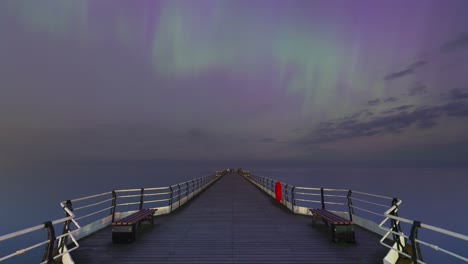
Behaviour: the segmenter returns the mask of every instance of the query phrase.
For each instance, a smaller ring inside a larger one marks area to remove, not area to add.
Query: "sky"
[[[103,161],[123,160],[165,162],[251,164],[305,166],[468,166],[468,2],[464,0],[325,1],[235,0],[154,1],[86,0],[2,0],[0,4],[0,166],[20,166],[34,162]]]

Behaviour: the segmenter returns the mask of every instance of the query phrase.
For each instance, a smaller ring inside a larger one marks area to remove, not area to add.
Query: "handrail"
[[[178,184],[180,189],[172,188],[177,185],[136,189],[121,189],[77,198],[60,202],[60,206],[64,210],[66,217],[0,236],[0,242],[27,234],[43,229],[49,229],[49,239],[19,250],[5,256],[0,256],[0,262],[25,253],[39,247],[48,244],[47,248],[45,257],[41,263],[51,263],[52,259],[56,260],[79,247],[77,240],[74,235],[81,229],[81,225],[77,221],[105,212],[111,209],[111,216],[115,213],[116,207],[140,204],[140,205],[153,203],[169,202],[164,206],[170,206],[169,213],[176,209],[172,207],[172,202],[176,202],[180,203],[182,199],[187,201],[195,197],[194,193],[198,194],[209,185],[221,177],[229,172],[224,170]],[[62,234],[55,235],[54,225],[63,224],[64,226]],[[117,203],[116,200],[120,199],[139,198],[138,202]],[[165,196],[169,198],[144,201],[144,197],[155,196]],[[71,240],[73,247],[67,248],[67,237]],[[78,217],[75,213],[83,210],[87,213]],[[88,203],[73,208],[72,203],[86,203]],[[174,195],[174,191],[180,193],[181,189],[185,190],[181,194],[187,195]],[[54,254],[54,250],[56,241],[59,252]],[[71,231],[70,223],[75,224],[75,229]],[[93,209],[103,205],[106,207]],[[133,192],[139,192],[139,194],[130,194]],[[91,213],[85,211],[92,209]],[[96,199],[102,199],[97,202]],[[176,201],[172,200],[177,197]]]
[[[317,203],[322,205],[323,209],[327,204],[348,206],[349,212],[349,216],[352,221],[352,216],[356,216],[353,209],[356,209],[366,213],[384,218],[377,226],[385,233],[379,243],[391,250],[397,252],[399,256],[412,259],[414,263],[423,263],[421,251],[418,245],[423,245],[433,250],[439,251],[445,254],[459,259],[468,262],[468,258],[428,242],[418,239],[417,234],[418,229],[423,229],[442,234],[468,242],[468,236],[445,229],[398,216],[398,211],[399,207],[403,202],[399,199],[381,195],[358,191],[341,189],[294,186],[285,183],[261,176],[255,175],[245,171],[239,173],[261,187],[271,195],[274,195],[274,191],[268,182],[280,182],[283,189],[283,193],[291,192],[292,201],[285,201],[294,204],[290,207],[285,203],[286,207],[296,213],[297,206],[296,202]],[[411,235],[405,235],[401,230],[400,223],[411,225]],[[325,198],[347,198],[346,202],[342,203],[335,201],[325,201]],[[363,206],[370,206],[382,208],[388,208],[383,212],[377,212],[368,208],[363,208]],[[407,252],[403,245],[407,239],[411,243],[412,253]],[[393,202],[387,205],[369,199],[377,199],[390,200]],[[324,194],[325,191],[330,192],[348,192],[347,196],[331,194]],[[394,246],[384,243],[393,234],[392,242],[397,246]],[[314,196],[321,196],[322,200],[312,200],[307,198]],[[374,221],[360,215],[359,216],[364,219],[375,223]],[[391,223],[390,227],[386,227],[385,224],[390,221]],[[359,202],[359,206],[352,203]],[[358,194],[358,198],[352,196]],[[309,192],[314,191],[314,193]]]
[[[56,240],[66,238],[67,236],[73,241],[74,245],[72,248],[67,248],[63,251],[56,255],[50,255],[48,252],[45,256],[45,260],[40,263],[49,263],[51,259],[55,260],[79,247],[78,243],[73,236],[72,232],[68,231],[67,233],[57,236],[53,235],[53,236],[50,235],[55,233],[54,229],[54,225],[65,223],[73,219],[75,215],[71,215],[71,216],[44,223],[44,224],[39,225],[28,228],[8,234],[0,236],[0,242],[5,241],[10,239],[28,234],[42,229],[49,229],[49,236],[48,239],[37,243],[22,249],[19,249],[14,252],[4,256],[0,258],[0,262],[23,254],[34,249],[46,244],[53,247]],[[78,230],[80,228],[78,224],[77,226]]]

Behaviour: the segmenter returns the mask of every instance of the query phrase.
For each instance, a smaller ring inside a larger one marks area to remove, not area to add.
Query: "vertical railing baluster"
[[[413,224],[411,228],[409,239],[411,241],[412,247],[412,260],[414,264],[417,264],[419,260],[420,261],[423,261],[421,251],[419,245],[419,244],[416,240],[418,236],[418,230],[421,226],[421,222],[419,221],[413,221]]]
[[[284,187],[284,191],[285,195],[286,206],[287,206],[287,202],[289,201],[288,195],[288,191],[287,187],[288,189],[288,185],[287,183]]]
[[[173,190],[172,186],[168,186],[170,187],[170,192],[171,190],[170,195],[169,201],[170,203],[170,212],[172,212],[173,202]]]
[[[353,216],[354,212],[352,202],[352,190],[349,190],[347,196],[348,204],[349,220],[352,221],[353,221]]]
[[[42,262],[46,262],[48,264],[52,264],[54,261],[53,256],[54,258],[54,246],[56,238],[55,234],[55,230],[53,225],[51,221],[48,221],[44,223],[44,227],[47,228],[48,236],[48,241],[49,241],[46,247],[42,261]]]
[[[114,222],[115,218],[116,205],[116,201],[117,197],[115,190],[112,190],[112,205],[111,212],[112,218],[112,222]]]
[[[295,200],[295,186],[293,186],[291,192],[292,197],[292,201],[291,205],[292,204],[291,208],[294,213],[296,212],[294,212]]]
[[[325,203],[324,190],[323,188],[319,189],[321,190],[321,203],[322,209],[325,209]]]
[[[397,245],[397,249],[401,251],[406,252],[406,250],[402,244],[401,239],[402,236],[392,233],[393,240]],[[396,220],[392,218],[390,218],[391,230],[397,233],[401,233],[401,227],[399,221]],[[393,198],[392,200],[392,204],[391,205],[395,207],[389,214],[398,217],[398,200],[397,198]]]
[[[58,243],[58,247],[59,251],[63,250],[65,245],[68,243],[68,237],[63,237],[59,239]],[[69,232],[70,230],[71,219],[64,222],[64,224],[62,234],[65,234]],[[70,209],[68,210],[73,211],[73,208],[71,200],[67,200],[64,207],[65,208]],[[65,210],[65,216],[68,217],[71,215]]]
[[[144,201],[144,188],[141,188],[140,195],[140,199],[139,210],[142,210]]]
[[[180,208],[181,202],[181,195],[180,188],[180,184],[177,184],[178,188],[178,202]]]

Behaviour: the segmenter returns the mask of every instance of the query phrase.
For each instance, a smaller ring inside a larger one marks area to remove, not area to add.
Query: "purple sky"
[[[406,1],[266,1],[252,0],[220,1],[210,0],[176,1],[5,0],[0,3],[0,165],[42,161],[127,160],[230,162],[233,166],[245,164],[262,164],[348,166],[468,166],[468,15],[468,0],[433,1],[420,0]]]

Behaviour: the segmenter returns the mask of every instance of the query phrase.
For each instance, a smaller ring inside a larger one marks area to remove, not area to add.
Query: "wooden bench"
[[[131,242],[135,240],[136,234],[136,229],[140,226],[141,222],[145,221],[149,221],[154,225],[153,217],[154,213],[159,209],[142,209],[116,222],[112,223],[112,242]]]
[[[319,220],[323,221],[331,229],[332,235],[332,241],[336,243],[341,241],[355,243],[355,239],[354,226],[353,222],[343,218],[324,209],[308,209],[312,214],[312,219],[314,224]]]

